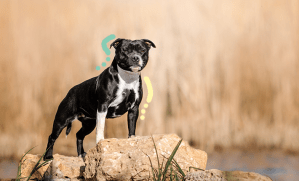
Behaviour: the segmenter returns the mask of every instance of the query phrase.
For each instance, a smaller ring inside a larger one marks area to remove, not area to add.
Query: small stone
[[[82,158],[76,157],[69,157],[61,155],[55,154],[54,159],[47,164],[36,171],[31,177],[31,179],[43,180],[64,179],[68,179],[74,180],[83,179],[83,174],[85,166],[83,161]],[[41,155],[37,155],[27,154],[24,158],[25,162],[22,164],[21,171],[22,174],[21,177],[28,177],[33,169],[35,165],[38,161],[40,159]],[[40,164],[44,162],[45,161],[41,161]]]
[[[210,169],[212,170],[198,171],[194,171],[187,174],[186,173],[185,180],[188,181],[273,181],[268,177],[264,176],[257,173],[252,172],[234,171],[222,171],[215,169]]]

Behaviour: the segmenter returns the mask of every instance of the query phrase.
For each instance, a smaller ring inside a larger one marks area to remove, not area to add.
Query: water
[[[299,155],[294,155],[286,154],[282,152],[278,151],[250,151],[246,152],[238,151],[225,151],[217,153],[209,154],[208,159],[207,169],[217,169],[225,171],[232,171],[237,170],[251,172],[255,172],[260,174],[269,176],[272,180],[279,181],[298,181],[299,175]],[[15,178],[17,173],[18,161],[5,159],[0,161],[0,178]]]
[[[217,169],[227,171],[232,171],[237,170],[251,172],[255,172],[260,174],[269,176],[272,180],[279,181],[286,181],[284,180],[293,181],[298,181],[299,175],[299,155],[294,155],[286,154],[282,152],[278,151],[250,151],[246,152],[236,151],[226,151],[219,153],[215,153],[208,155],[208,160],[207,169]]]
[[[0,178],[16,178],[17,174],[18,165],[18,161],[7,159],[3,159],[5,160],[0,160]]]

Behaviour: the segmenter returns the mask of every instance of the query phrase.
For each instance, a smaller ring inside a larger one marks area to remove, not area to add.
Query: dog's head
[[[142,70],[146,65],[147,64],[149,55],[148,54],[151,47],[152,47],[156,48],[155,44],[151,41],[146,39],[136,40],[120,39],[115,40],[110,46],[111,49],[112,45],[115,49],[115,58],[113,58],[117,61],[117,65],[121,68],[128,71],[137,72]]]

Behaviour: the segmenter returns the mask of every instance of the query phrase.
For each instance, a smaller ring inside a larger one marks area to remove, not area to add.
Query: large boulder
[[[215,169],[212,169],[210,170],[201,171],[201,170],[195,172],[191,172],[186,175],[185,178],[186,181],[211,181],[209,180],[218,181],[273,181],[268,177],[264,176],[257,173],[252,172],[234,171],[222,171]]]
[[[54,159],[47,164],[36,171],[31,177],[31,179],[44,180],[58,180],[56,179],[65,180],[78,180],[83,179],[83,174],[84,168],[85,166],[82,158],[76,157],[69,157],[61,155],[55,154]],[[41,155],[37,155],[27,154],[24,158],[23,160],[25,160],[21,167],[21,177],[28,177],[36,164],[41,157]],[[39,162],[43,164],[43,161]]]
[[[88,180],[148,180],[152,178],[152,169],[150,159],[155,170],[158,169],[158,164],[157,157],[152,139],[150,136],[139,136],[128,139],[109,139],[101,140],[96,146],[96,147],[89,150],[85,158],[85,164],[86,166],[84,174],[84,178]],[[207,160],[207,156],[206,152],[190,147],[188,143],[183,140],[174,158],[186,174],[190,167],[194,167],[202,169],[206,169]],[[177,135],[172,134],[170,135],[152,135],[157,148],[160,164],[164,163],[165,165],[167,159],[171,154],[180,139]]]

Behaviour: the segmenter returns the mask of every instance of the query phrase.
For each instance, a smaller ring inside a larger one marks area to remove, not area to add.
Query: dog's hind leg
[[[71,110],[69,105],[66,100],[63,100],[59,106],[54,120],[52,132],[48,139],[47,150],[43,160],[45,160],[53,158],[53,147],[56,140],[59,136],[62,130],[70,123],[75,119],[75,115],[74,115],[72,110]]]
[[[77,148],[78,156],[84,158],[86,154],[84,151],[83,146],[83,141],[86,135],[90,134],[94,129],[96,126],[96,119],[84,118],[82,117],[78,120],[82,122],[82,128],[76,133],[77,141]]]

